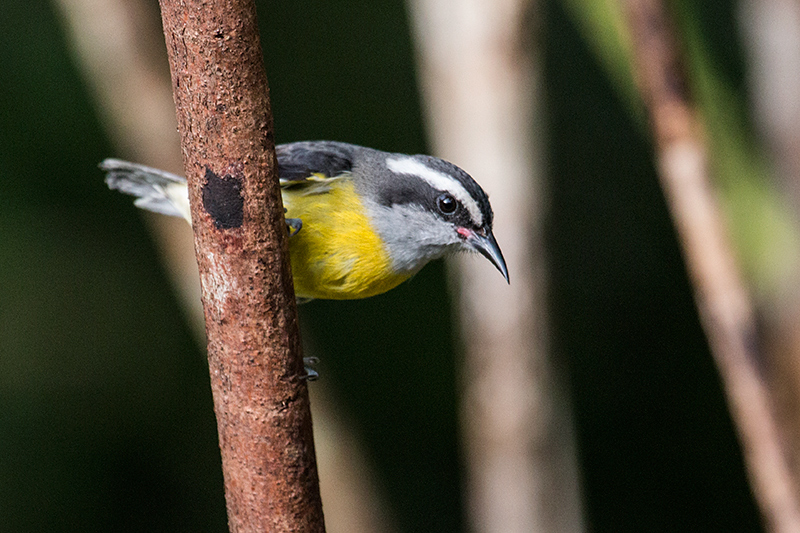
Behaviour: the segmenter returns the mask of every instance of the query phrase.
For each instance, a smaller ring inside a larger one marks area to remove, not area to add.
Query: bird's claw
[[[319,359],[316,357],[303,357],[304,369],[306,373],[302,378],[308,381],[315,381],[319,378],[319,374],[314,367],[319,363]]]
[[[293,237],[295,235],[301,230],[302,226],[302,220],[295,218],[286,218],[286,222],[288,229],[289,237]]]

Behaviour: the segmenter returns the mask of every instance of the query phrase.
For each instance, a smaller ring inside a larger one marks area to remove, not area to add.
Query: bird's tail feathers
[[[137,207],[165,215],[182,217],[190,221],[187,184],[185,178],[168,172],[139,164],[116,159],[109,158],[100,163],[99,167],[107,174],[105,180],[110,189],[115,190],[137,197],[134,203]]]

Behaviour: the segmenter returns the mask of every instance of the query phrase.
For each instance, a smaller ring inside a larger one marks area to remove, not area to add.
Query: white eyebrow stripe
[[[385,160],[388,169],[398,174],[413,175],[425,181],[437,190],[446,191],[453,195],[468,211],[474,222],[480,227],[483,223],[483,217],[477,203],[462,185],[457,180],[446,174],[430,168],[421,162],[410,157],[389,157]]]

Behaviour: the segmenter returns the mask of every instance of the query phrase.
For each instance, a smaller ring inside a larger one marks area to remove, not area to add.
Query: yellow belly
[[[347,180],[336,180],[326,186],[324,192],[315,192],[302,188],[283,190],[283,198],[287,218],[299,218],[302,222],[302,229],[289,239],[290,255],[296,295],[301,298],[348,299],[366,298],[388,291],[407,279],[409,275],[392,274],[390,258],[366,215],[352,183]]]

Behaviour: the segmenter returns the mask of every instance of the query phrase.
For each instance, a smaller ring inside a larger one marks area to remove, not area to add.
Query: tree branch
[[[689,97],[675,37],[664,4],[657,0],[627,0],[627,7],[640,89],[651,120],[656,147],[660,179],[682,243],[686,263],[694,286],[696,303],[715,360],[723,380],[732,416],[738,430],[752,487],[770,531],[786,533],[800,531],[800,510],[797,490],[789,468],[789,458],[774,413],[774,403],[762,372],[763,357],[757,332],[752,303],[738,271],[708,174],[707,152],[700,123]]]
[[[253,0],[160,0],[186,174],[188,178],[196,254],[201,279],[211,381],[220,440],[230,531],[324,531],[307,388],[303,370],[297,313],[288,258],[288,241],[277,178],[271,111]]]

